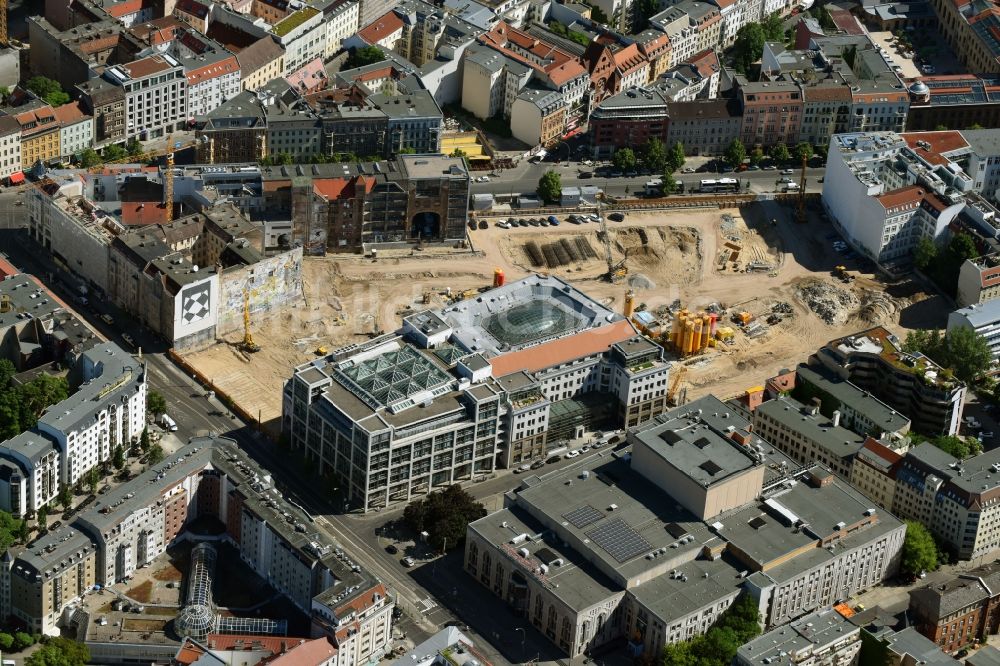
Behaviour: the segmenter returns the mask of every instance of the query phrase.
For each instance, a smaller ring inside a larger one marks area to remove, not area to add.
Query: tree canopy
[[[782,17],[780,13],[771,13],[762,21],[761,25],[764,31],[766,41],[783,41],[785,37],[785,30]]]
[[[917,268],[923,272],[952,298],[956,293],[958,279],[962,264],[968,259],[972,259],[978,256],[979,252],[973,239],[967,232],[954,233],[947,245],[942,249],[925,237],[920,238],[914,252],[914,262]]]
[[[761,58],[766,38],[765,30],[762,24],[754,22],[743,26],[738,30],[732,52],[736,69],[740,73],[746,74],[754,62]]]
[[[47,407],[68,398],[68,384],[65,378],[42,374],[24,384],[17,384],[12,380],[16,369],[7,359],[0,359],[0,440],[9,439],[35,426],[38,418]]]
[[[724,158],[727,163],[734,168],[743,163],[747,156],[747,152],[745,147],[741,140],[737,138],[732,140],[725,149]]]
[[[992,363],[992,354],[986,339],[971,328],[959,326],[951,329],[944,335],[938,330],[918,330],[908,333],[904,341],[903,348],[907,351],[921,352],[941,366],[951,370],[956,378],[967,383],[972,383],[989,369]]]
[[[351,50],[343,69],[351,69],[383,61],[386,59],[382,50],[375,46],[371,45]]]
[[[807,142],[800,142],[795,146],[794,155],[797,163],[801,163],[803,159],[807,160],[812,157],[814,153],[813,146]]]
[[[668,165],[668,155],[665,145],[657,138],[653,137],[644,144],[642,151],[642,161],[645,166],[655,173],[661,173],[665,171]]]
[[[81,168],[88,168],[99,165],[101,163],[101,159],[98,153],[92,148],[87,148],[81,152],[79,161]]]
[[[938,567],[939,555],[937,546],[932,536],[925,526],[917,521],[906,520],[906,533],[902,549],[900,567],[902,574],[917,575],[923,571],[933,571]]]
[[[58,637],[50,639],[36,651],[25,659],[25,666],[86,666],[90,661],[90,653],[86,645],[66,638]]]
[[[697,636],[690,640],[667,645],[663,652],[663,666],[729,666],[740,646],[756,638],[761,633],[758,609],[752,597],[745,593],[740,595],[732,605],[721,614],[716,622],[706,634]]]
[[[621,148],[614,153],[612,162],[616,168],[624,171],[634,169],[637,163],[637,159],[634,152],[631,148]]]
[[[685,157],[684,145],[680,142],[676,142],[670,150],[667,157],[669,169],[671,173],[675,172],[683,167],[686,160]]]
[[[36,94],[51,106],[57,107],[70,102],[70,96],[65,92],[57,81],[43,76],[35,76],[28,79],[26,85],[27,89]]]
[[[459,485],[451,485],[444,489],[429,494],[421,500],[413,502],[406,507],[403,514],[403,521],[415,533],[428,532],[428,540],[435,549],[442,550],[459,546],[465,538],[466,530],[469,523],[486,515],[486,508]]]
[[[559,173],[552,170],[549,170],[541,176],[536,190],[539,197],[546,203],[552,204],[557,203],[561,200],[561,178]]]
[[[155,465],[161,463],[164,457],[164,452],[160,444],[154,443],[149,447],[148,456],[148,461],[150,465]]]
[[[786,144],[781,141],[773,146],[770,152],[770,155],[772,159],[778,162],[786,162],[790,160],[791,156],[790,152]]]
[[[748,155],[749,159],[751,165],[759,165],[763,160],[765,156],[764,152],[762,148],[758,146],[753,149]]]
[[[158,392],[154,390],[150,390],[147,395],[147,411],[155,416],[159,416],[167,412],[167,406],[165,398]]]

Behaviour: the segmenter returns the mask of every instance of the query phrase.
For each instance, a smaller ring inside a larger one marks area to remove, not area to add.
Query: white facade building
[[[5,178],[22,171],[21,154],[21,127],[14,118],[9,116],[1,116],[0,121],[0,178]]]
[[[137,138],[145,140],[161,137],[176,129],[181,129],[188,117],[188,87],[183,65],[170,54],[154,55],[123,65],[116,65],[107,69],[104,76],[109,82],[124,87],[126,102],[126,138]]]
[[[1000,300],[993,299],[980,304],[974,304],[949,313],[947,328],[949,332],[960,327],[971,329],[977,334],[985,338],[993,355],[994,361],[1000,360]]]

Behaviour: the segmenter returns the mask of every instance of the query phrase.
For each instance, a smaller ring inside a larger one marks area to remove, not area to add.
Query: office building
[[[917,630],[940,647],[944,652],[953,653],[978,641],[983,642],[1000,630],[1000,618],[996,611],[1000,601],[1000,563],[994,562],[970,570],[942,583],[926,585],[910,591],[909,613]]]
[[[164,137],[174,130],[183,129],[189,116],[188,107],[188,83],[184,66],[171,55],[165,53],[150,56],[128,63],[111,67],[105,70],[104,77],[107,81],[122,88],[125,94],[125,137],[146,140]]]
[[[80,103],[75,101],[63,105],[54,109],[56,119],[60,126],[60,155],[65,159],[71,159],[76,155],[93,146],[94,142],[94,117],[82,111]]]
[[[1000,29],[1000,20],[992,3],[955,3],[944,0],[931,0],[931,4],[939,20],[937,24],[949,46],[963,65],[971,72],[990,74],[1000,73],[1000,44],[996,36]]]
[[[581,431],[616,424],[635,425],[665,410],[669,365],[662,361],[662,349],[639,336],[630,323],[555,277],[532,277],[492,290],[486,300],[464,300],[439,312],[424,311],[405,318],[402,329],[298,367],[284,388],[283,427],[295,449],[299,449],[323,471],[341,478],[352,504],[367,511],[402,502],[452,483],[467,481],[492,473],[498,463],[509,467],[545,457],[547,442],[576,436]],[[350,453],[361,441],[365,456]]]
[[[502,599],[572,658],[623,638],[631,655],[659,655],[664,646],[707,632],[722,612],[742,593],[757,603],[765,629],[776,627],[873,586],[895,573],[905,527],[888,513],[872,507],[862,495],[817,464],[803,470],[754,433],[750,423],[718,399],[708,396],[655,418],[627,433],[631,450],[602,453],[580,464],[539,477],[528,477],[508,497],[506,508],[468,525],[464,567],[471,576]]]
[[[860,387],[910,419],[914,430],[929,434],[956,434],[959,428],[966,391],[966,386],[924,355],[917,352],[905,352],[899,339],[881,326],[831,341],[810,358],[810,365],[816,365]]]

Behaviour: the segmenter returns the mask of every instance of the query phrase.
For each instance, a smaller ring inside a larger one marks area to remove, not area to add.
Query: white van
[[[171,417],[164,413],[161,416],[161,424],[164,429],[173,432],[177,431],[177,424]]]

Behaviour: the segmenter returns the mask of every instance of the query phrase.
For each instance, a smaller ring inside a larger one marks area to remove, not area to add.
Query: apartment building
[[[877,584],[896,570],[905,527],[888,513],[867,507],[870,503],[819,465],[802,470],[753,432],[750,423],[710,395],[655,418],[627,434],[632,454],[599,457],[583,467],[527,479],[509,495],[504,509],[468,525],[464,564],[467,573],[511,606],[571,658],[621,639],[633,655],[659,655],[665,645],[702,635],[740,594],[748,595],[758,603],[765,628],[779,626]]]
[[[258,39],[250,45],[238,52],[236,56],[241,75],[241,89],[248,91],[255,91],[261,89],[269,82],[284,75],[286,69],[284,60],[285,52],[281,45],[269,36],[265,36]]]
[[[684,61],[699,50],[699,34],[696,26],[689,15],[682,9],[676,6],[671,6],[650,18],[649,23],[651,27],[667,35],[671,46],[672,56],[672,61],[676,63]]]
[[[22,174],[21,137],[21,128],[16,119],[10,116],[0,116],[0,178],[10,178],[16,174]]]
[[[216,107],[206,114],[197,119],[196,132],[196,159],[199,164],[224,164],[259,161],[269,155],[267,136],[267,115],[263,105],[253,91],[244,91]]]
[[[850,664],[855,662],[861,650],[862,642],[861,630],[831,606],[797,619],[787,625],[774,629],[739,647],[734,662],[734,666],[768,666],[777,658],[784,664],[794,665],[805,664]]]
[[[68,159],[94,145],[94,118],[82,110],[80,102],[74,101],[54,109],[56,119],[60,126],[60,151],[61,157]]]
[[[931,434],[954,434],[958,432],[967,386],[947,375],[942,368],[920,353],[903,351],[901,341],[882,327],[876,327],[865,331],[829,342],[810,358],[810,365],[817,365],[869,392],[894,409],[910,418],[914,431]]]
[[[483,120],[500,115],[507,118],[511,117],[513,104],[518,94],[531,79],[532,73],[531,67],[484,46],[477,45],[466,50],[463,70],[462,107],[477,117]]]
[[[886,510],[892,510],[895,501],[896,473],[903,456],[899,453],[881,442],[869,437],[855,459],[851,472],[850,482],[880,507]]]
[[[634,36],[635,42],[649,64],[647,83],[653,83],[671,68],[674,64],[672,47],[669,37],[660,31],[652,29],[647,29]]]
[[[49,105],[35,99],[19,107],[4,110],[5,113],[13,117],[20,127],[21,160],[23,168],[30,168],[41,162],[45,163],[60,157],[60,127],[54,109]]]
[[[130,448],[137,441],[146,424],[146,373],[143,365],[112,343],[97,346],[80,356],[74,368],[74,380],[81,382],[69,398],[53,406],[39,417],[37,429],[54,440],[61,457],[60,484],[73,485],[89,470],[110,459],[117,448]]]
[[[610,156],[618,149],[626,147],[635,148],[643,145],[653,137],[667,144],[671,118],[668,106],[670,99],[668,86],[654,85],[648,87],[628,88],[620,93],[606,98],[591,112],[588,131],[595,156]]]
[[[566,126],[566,105],[561,94],[555,91],[532,88],[526,88],[517,95],[511,108],[511,132],[514,137],[530,146],[550,146],[560,139]]]
[[[965,647],[974,645],[977,641],[986,642],[989,636],[1000,632],[1000,617],[997,613],[1000,597],[1000,564],[993,562],[972,569],[945,582],[921,587],[910,591],[909,611],[918,631],[939,646],[942,651],[953,653]]]
[[[660,348],[639,338],[630,324],[556,278],[533,277],[491,291],[495,305],[488,317],[472,299],[441,312],[425,311],[405,318],[402,330],[376,339],[360,347],[335,352],[318,363],[300,366],[284,388],[283,427],[291,442],[322,469],[344,480],[352,504],[367,511],[409,500],[443,485],[470,480],[492,472],[496,464],[515,465],[544,457],[544,437],[568,439],[578,429],[593,424],[637,424],[664,411],[668,369]],[[398,367],[412,367],[411,379],[383,391],[383,381],[399,374]],[[343,454],[351,441],[364,441],[368,457],[352,459]],[[542,321],[547,307],[559,315]],[[507,323],[507,312],[525,324]],[[587,401],[587,409],[573,401]]]
[[[829,148],[823,196],[824,206],[837,226],[857,249],[882,265],[908,266],[913,249],[922,236],[940,243],[949,225],[966,216],[975,227],[975,218],[983,219],[991,216],[989,203],[974,197],[974,181],[956,162],[969,146],[958,132],[941,132],[898,134],[889,133],[838,134],[834,136]]]
[[[125,94],[125,137],[146,140],[163,137],[176,129],[183,129],[188,117],[188,84],[183,65],[171,55],[166,53],[146,57],[126,64],[114,66],[105,70],[104,78],[111,83],[122,88]]]
[[[971,305],[954,311],[949,314],[947,328],[948,332],[961,328],[969,329],[985,339],[993,356],[994,364],[1000,357],[1000,300],[992,300],[984,303]]]
[[[1000,256],[995,253],[990,253],[971,259],[965,260],[960,268],[956,299],[957,304],[963,308],[978,304],[984,304],[1000,296]]]
[[[804,106],[804,101],[801,89],[796,83],[776,81],[766,82],[751,82],[737,75],[738,97],[742,111],[741,141],[747,146],[769,146],[779,143],[793,145],[798,139],[800,132]]]
[[[183,67],[187,83],[187,113],[189,117],[197,117],[210,112],[226,101],[234,97],[242,90],[240,68],[238,59],[220,44],[193,30],[185,30],[176,35],[168,51]]]
[[[132,61],[146,45],[134,35],[120,22],[111,18],[82,22],[66,29],[60,29],[41,16],[33,16],[27,19],[28,37],[34,56],[31,60],[31,74],[45,76],[59,82],[64,90],[70,90],[78,84],[94,76],[96,69]]]
[[[800,465],[820,463],[846,481],[850,480],[855,457],[864,445],[865,438],[840,426],[841,413],[835,410],[832,419],[820,414],[818,397],[814,403],[807,406],[789,397],[781,396],[764,402],[753,411],[753,424],[756,432]]]
[[[743,123],[738,101],[731,99],[718,99],[714,100],[697,100],[667,103],[670,122],[668,130],[668,144],[672,146],[680,141],[688,155],[722,155],[732,140],[740,137]]]
[[[323,11],[308,5],[298,9],[272,26],[271,31],[278,43],[285,51],[284,59],[285,75],[292,73],[302,66],[318,57],[322,59],[326,56],[326,39],[328,27],[325,23]]]
[[[97,149],[108,145],[126,142],[126,101],[124,88],[113,84],[101,78],[92,78],[76,86],[82,108],[94,118],[94,144]]]
[[[96,584],[104,586],[119,582],[186,536],[187,524],[199,517],[212,517],[226,526],[221,539],[235,546],[242,560],[278,592],[310,618],[314,635],[327,637],[341,655],[336,664],[362,663],[380,658],[391,645],[392,612],[394,605],[384,586],[362,569],[324,535],[308,529],[309,518],[275,489],[269,475],[244,454],[232,439],[196,437],[160,465],[100,497],[68,525],[45,535],[0,567],[0,579],[10,590],[9,605],[1,610],[24,621],[32,631],[55,632],[69,615],[62,612]],[[211,623],[227,626],[216,617]]]

